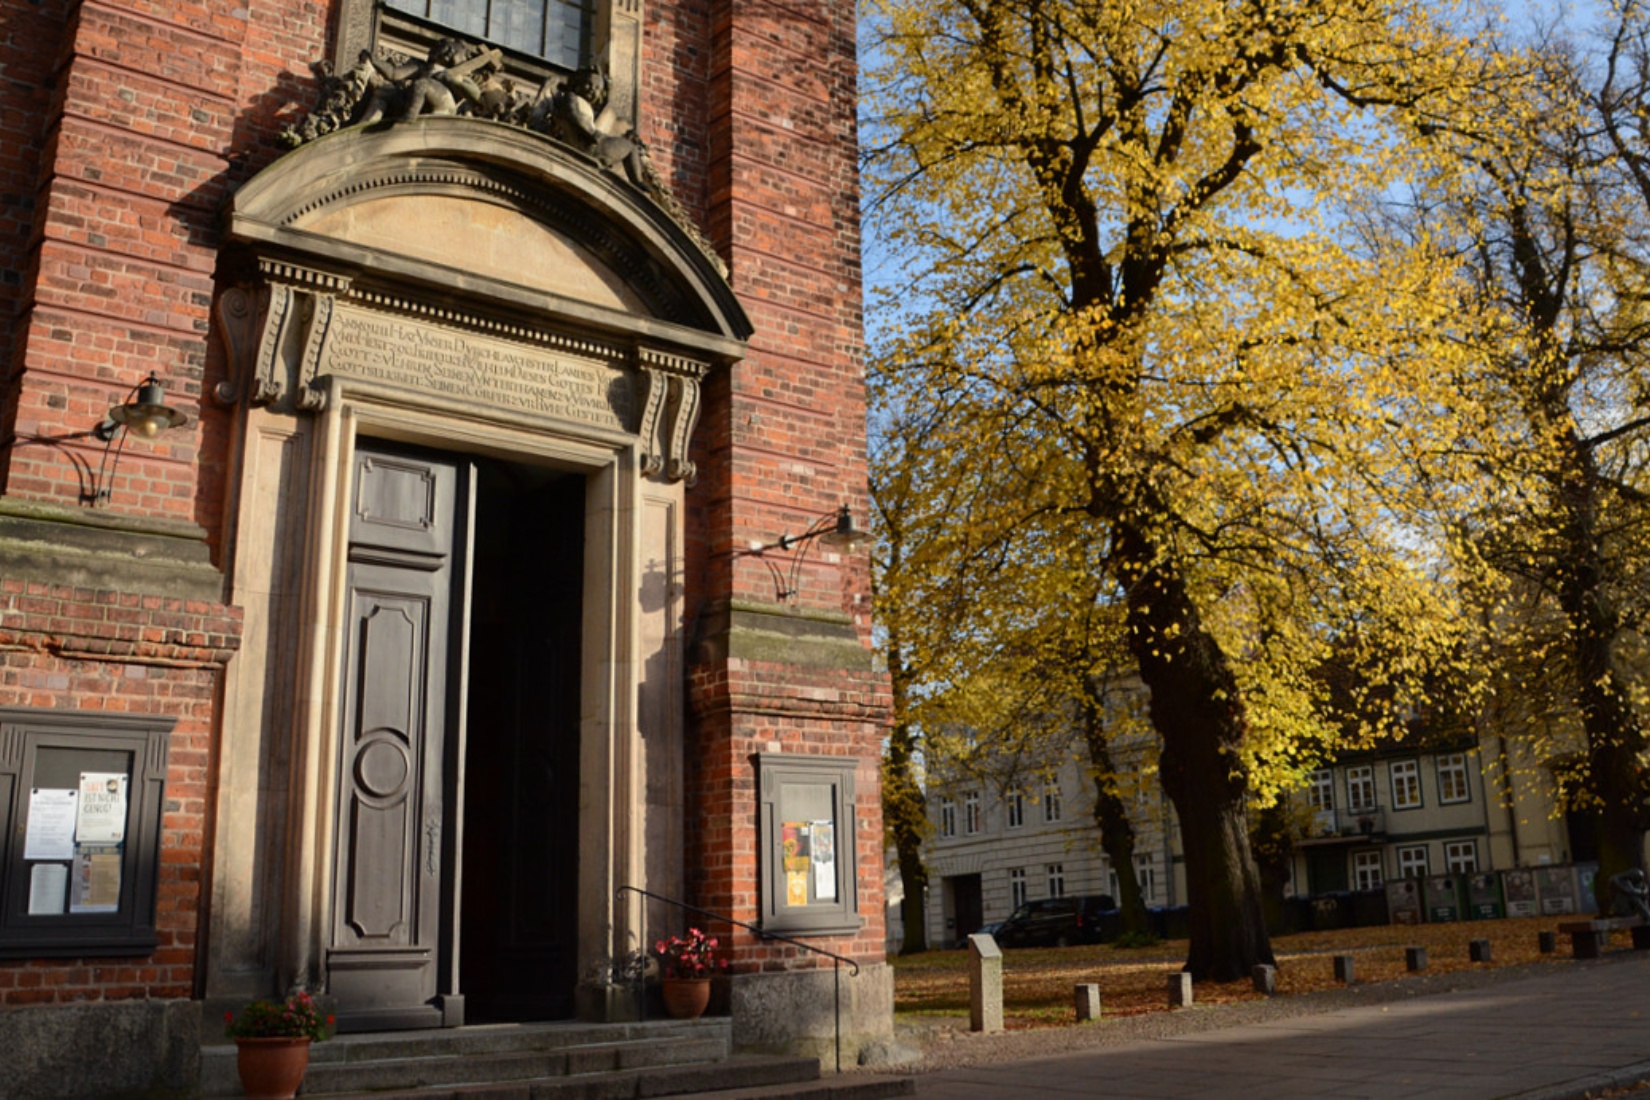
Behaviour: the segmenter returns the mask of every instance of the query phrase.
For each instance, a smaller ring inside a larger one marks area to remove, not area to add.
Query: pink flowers
[[[719,970],[727,969],[727,960],[716,957],[714,953],[719,945],[719,938],[708,936],[698,928],[690,928],[685,937],[672,936],[655,942],[654,953],[660,958],[665,978],[704,978]]]

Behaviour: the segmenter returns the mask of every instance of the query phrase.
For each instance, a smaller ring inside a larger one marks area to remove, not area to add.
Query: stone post
[[[1556,952],[1556,932],[1549,930],[1538,931],[1538,950],[1542,955]]]
[[[1348,985],[1355,984],[1355,966],[1354,957],[1350,955],[1337,955],[1333,957],[1334,975],[1336,980]]]
[[[1404,949],[1407,969],[1411,972],[1425,971],[1428,967],[1427,947],[1423,946],[1409,946]]]
[[[1003,1016],[1002,957],[1000,949],[991,934],[975,933],[968,937],[970,953],[970,1025],[973,1032],[999,1032],[1004,1029]]]
[[[1269,997],[1276,995],[1276,967],[1268,964],[1258,964],[1253,967],[1252,974],[1253,987],[1257,991]]]
[[[1168,975],[1167,982],[1168,1005],[1172,1008],[1180,1008],[1191,1007],[1193,1003],[1193,984],[1192,977],[1189,973],[1182,971]]]
[[[1077,1023],[1100,1020],[1102,1010],[1099,984],[1094,983],[1078,983],[1074,989],[1075,1013]]]
[[[1487,939],[1474,939],[1469,942],[1469,955],[1470,961],[1484,963],[1492,962],[1491,940]]]

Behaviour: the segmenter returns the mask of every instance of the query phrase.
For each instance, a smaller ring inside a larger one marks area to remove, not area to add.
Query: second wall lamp
[[[776,598],[782,603],[797,595],[801,566],[815,539],[826,545],[850,551],[869,538],[869,533],[856,525],[850,506],[843,504],[819,517],[805,530],[798,535],[783,534],[774,542],[735,551],[734,557],[758,557],[772,574],[776,588]],[[768,555],[775,551],[792,553],[788,570],[783,571]]]

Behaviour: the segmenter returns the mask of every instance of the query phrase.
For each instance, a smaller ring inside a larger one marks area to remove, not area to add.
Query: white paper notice
[[[812,823],[812,834],[813,866],[815,874],[814,892],[816,897],[823,900],[834,900],[836,896],[836,876],[834,846],[834,824],[829,821],[817,821]]]
[[[127,798],[127,776],[122,773],[81,773],[78,815],[75,839],[79,844],[115,844],[123,841]]]
[[[28,814],[24,859],[29,861],[46,860],[70,860],[74,856],[77,792],[73,790],[45,789],[32,789]]]
[[[31,872],[28,914],[33,915],[62,914],[65,910],[68,882],[68,867],[59,863],[42,863],[32,866]]]

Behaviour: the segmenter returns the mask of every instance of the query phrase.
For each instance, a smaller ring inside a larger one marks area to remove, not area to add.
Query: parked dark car
[[[1114,932],[1116,925],[1116,903],[1109,894],[1041,899],[1023,904],[1002,924],[995,937],[1000,947],[1048,947],[1100,942]]]

